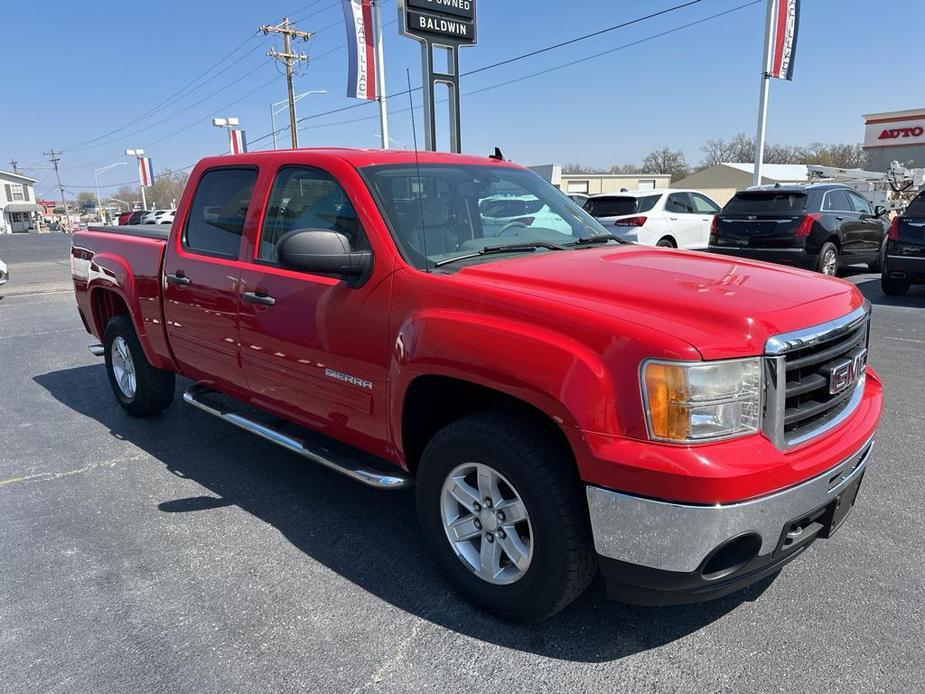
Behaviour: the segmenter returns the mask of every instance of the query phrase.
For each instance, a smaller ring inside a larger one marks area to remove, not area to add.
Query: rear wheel
[[[881,275],[881,286],[884,294],[892,296],[902,296],[906,295],[910,288],[910,284],[903,280],[890,278],[884,275]]]
[[[558,441],[530,421],[500,412],[485,412],[466,417],[445,427],[431,441],[423,454],[417,476],[417,510],[424,536],[438,564],[458,591],[474,605],[507,619],[532,622],[553,615],[580,595],[595,575],[595,562],[586,505],[572,459]]]
[[[157,414],[167,408],[173,399],[175,387],[175,373],[158,369],[150,365],[145,356],[131,321],[127,315],[121,314],[111,318],[104,332],[105,363],[111,387],[118,402],[130,415],[141,417]]]
[[[661,247],[676,248],[676,245],[671,238],[667,237],[663,237],[663,238],[659,240],[656,244],[656,246]]]
[[[817,268],[820,273],[831,276],[836,276],[839,264],[839,254],[837,246],[831,242],[825,242],[820,251]]]

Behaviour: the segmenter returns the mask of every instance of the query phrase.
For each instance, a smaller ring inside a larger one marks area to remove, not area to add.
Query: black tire
[[[160,413],[170,405],[173,399],[175,390],[175,373],[151,367],[145,356],[130,318],[124,313],[111,318],[104,331],[105,362],[108,378],[115,397],[124,410],[133,416],[144,417]],[[126,395],[118,384],[113,367],[113,342],[121,336],[130,352],[135,374],[135,387],[133,396]]]
[[[840,260],[838,248],[833,242],[825,242],[821,248],[819,254],[816,268],[818,272],[832,276],[837,276]],[[834,253],[834,266],[827,266],[827,257],[830,253]],[[831,272],[827,270],[831,267]]]
[[[661,238],[656,244],[657,247],[661,247],[676,248],[676,244],[668,237]]]
[[[902,280],[893,279],[881,274],[881,287],[884,294],[892,296],[903,296],[907,294],[910,288],[910,283]]]
[[[883,268],[886,250],[886,240],[884,240],[878,255],[877,260],[873,262],[868,264],[870,272],[877,273],[881,273]]]
[[[417,474],[416,497],[418,516],[425,538],[438,564],[454,587],[469,601],[478,607],[508,620],[524,622],[541,620],[554,614],[576,599],[587,587],[596,573],[596,561],[583,489],[570,453],[546,431],[529,421],[503,412],[485,412],[468,416],[447,426],[435,435],[424,451]],[[441,500],[445,480],[454,469],[465,463],[479,463],[490,466],[510,482],[526,508],[532,533],[533,551],[529,566],[515,582],[505,585],[494,584],[480,578],[454,551],[444,529]]]

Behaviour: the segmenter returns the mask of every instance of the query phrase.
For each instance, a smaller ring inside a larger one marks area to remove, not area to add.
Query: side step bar
[[[314,445],[282,433],[266,425],[227,409],[204,402],[203,397],[217,392],[203,384],[195,384],[184,391],[183,398],[185,402],[223,420],[291,451],[314,462],[322,465],[364,484],[380,489],[400,489],[410,487],[413,483],[412,478],[396,468],[395,472],[380,471],[342,454],[340,455],[320,445]]]
[[[105,353],[105,349],[103,345],[99,344],[92,344],[87,347],[93,356],[102,357]]]

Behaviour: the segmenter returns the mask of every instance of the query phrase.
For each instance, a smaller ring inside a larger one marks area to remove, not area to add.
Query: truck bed
[[[171,225],[166,224],[156,225],[152,224],[146,225],[124,225],[120,226],[104,225],[96,225],[92,224],[88,226],[88,231],[104,232],[166,241],[168,239]]]

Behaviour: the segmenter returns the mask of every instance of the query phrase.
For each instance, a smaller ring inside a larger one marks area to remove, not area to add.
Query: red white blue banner
[[[376,55],[371,4],[370,0],[342,0],[347,32],[348,64],[348,97],[370,100],[377,99],[376,91],[375,68]]]
[[[150,157],[139,157],[138,162],[140,185],[143,186],[149,186],[153,185],[154,177],[153,172],[153,168]]]
[[[771,69],[769,76],[776,79],[792,80],[799,24],[799,9],[800,0],[778,0],[776,14],[773,18],[773,24],[775,35],[771,60]]]
[[[235,129],[229,129],[230,147],[230,152],[233,154],[241,154],[247,152],[247,146],[245,133],[243,130]]]

